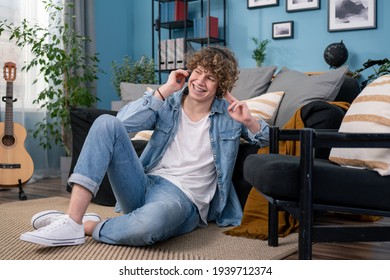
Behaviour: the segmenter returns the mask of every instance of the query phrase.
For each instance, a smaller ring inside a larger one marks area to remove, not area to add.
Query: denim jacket
[[[232,182],[233,171],[239,147],[241,137],[248,141],[249,143],[260,147],[268,145],[269,135],[269,126],[263,120],[259,120],[262,129],[256,134],[251,133],[246,127],[229,116],[227,108],[229,105],[225,99],[215,98],[211,106],[210,119],[210,140],[216,169],[217,179],[217,189],[209,207],[208,221],[215,220],[218,226],[239,225],[242,217],[242,209],[237,195]],[[130,103],[120,110],[117,116],[123,123],[128,132],[137,132],[143,130],[155,130],[148,144],[140,157],[146,173],[152,169],[162,158],[177,132],[181,111],[183,90],[173,94],[164,102],[154,97],[152,92],[146,92],[142,98]]]

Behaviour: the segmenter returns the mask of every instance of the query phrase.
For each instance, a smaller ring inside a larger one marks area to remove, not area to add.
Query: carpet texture
[[[228,228],[220,228],[212,223],[206,228],[200,228],[191,233],[165,241],[149,247],[116,246],[99,243],[88,237],[86,243],[80,246],[60,247],[45,247],[21,241],[19,239],[21,233],[32,230],[30,220],[33,215],[39,211],[53,209],[66,211],[69,198],[53,197],[52,198],[38,199],[0,204],[0,260],[127,260],[131,259],[136,260],[231,260],[237,259],[258,260],[263,260],[281,259],[296,252],[298,248],[297,239],[297,234],[293,234],[279,240],[279,247],[268,247],[267,241],[230,236],[221,233]],[[91,203],[87,212],[96,212],[103,218],[112,217],[119,214],[114,213],[113,207],[107,207]]]

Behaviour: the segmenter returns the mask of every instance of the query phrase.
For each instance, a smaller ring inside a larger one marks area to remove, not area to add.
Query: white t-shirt
[[[157,166],[152,169],[148,174],[158,175],[170,181],[180,188],[198,208],[203,225],[207,225],[207,216],[209,208],[209,204],[215,194],[216,188],[216,180],[217,180],[209,133],[210,124],[209,115],[196,122],[190,120],[182,109],[182,117],[180,121],[177,133],[162,159]]]

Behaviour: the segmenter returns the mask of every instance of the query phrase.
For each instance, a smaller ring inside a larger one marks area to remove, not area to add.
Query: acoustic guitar
[[[13,103],[17,100],[13,98],[13,83],[16,78],[16,67],[15,63],[9,62],[4,63],[4,78],[7,82],[6,91],[6,96],[2,96],[2,101],[6,103],[5,116],[5,122],[0,122],[0,186],[8,186],[6,187],[18,186],[21,190],[21,185],[29,180],[32,176],[34,169],[34,165],[31,157],[24,146],[27,134],[25,129],[22,125],[13,122]]]

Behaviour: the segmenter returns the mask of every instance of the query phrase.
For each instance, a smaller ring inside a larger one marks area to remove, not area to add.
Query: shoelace
[[[64,215],[62,216],[57,218],[50,224],[44,227],[39,229],[41,232],[41,230],[43,231],[50,232],[55,230],[63,226],[63,225],[68,223],[69,221],[68,222],[69,215]]]

